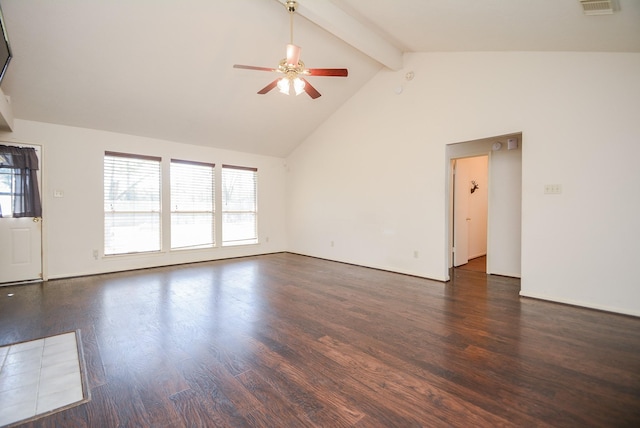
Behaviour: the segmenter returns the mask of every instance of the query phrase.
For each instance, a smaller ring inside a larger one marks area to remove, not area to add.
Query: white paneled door
[[[468,231],[470,218],[469,217],[469,199],[468,195],[469,189],[467,185],[469,178],[467,174],[467,169],[460,167],[461,160],[454,160],[453,169],[454,167],[454,196],[453,217],[454,225],[453,230],[454,268],[468,263]]]
[[[41,222],[39,218],[0,218],[0,284],[42,279],[41,245]]]
[[[2,174],[0,185],[0,199],[5,217],[0,217],[0,286],[12,283],[38,280],[42,279],[42,218],[27,217],[15,218],[10,216],[11,209],[7,209],[5,203],[10,204],[12,188],[11,181],[6,174]],[[41,148],[34,145],[40,166],[42,166]],[[41,189],[41,168],[37,171],[38,185]]]

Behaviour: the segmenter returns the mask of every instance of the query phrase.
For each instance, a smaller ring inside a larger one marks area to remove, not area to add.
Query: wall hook
[[[479,186],[475,180],[472,180],[471,183],[472,185],[470,191],[473,194],[479,187]]]

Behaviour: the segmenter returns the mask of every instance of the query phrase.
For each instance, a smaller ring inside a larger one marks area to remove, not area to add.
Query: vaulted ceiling
[[[294,20],[294,42],[302,48],[302,60],[311,68],[349,68],[349,78],[313,77],[307,78],[323,96],[315,100],[305,95],[287,96],[274,90],[263,96],[255,93],[277,77],[272,73],[234,69],[233,63],[276,68],[290,39],[289,15],[281,0],[0,0],[14,56],[1,87],[10,98],[15,118],[89,128],[275,156],[286,156],[382,68],[402,70],[402,54],[408,52],[459,51],[575,51],[640,52],[640,0],[617,0],[618,10],[613,15],[585,16],[578,0],[300,0]]]

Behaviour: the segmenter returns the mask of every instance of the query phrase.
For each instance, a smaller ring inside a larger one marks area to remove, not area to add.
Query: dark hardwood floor
[[[486,265],[486,256],[481,256],[469,260],[467,263],[456,268],[457,269],[467,270],[485,273],[487,272]]]
[[[46,284],[0,287],[0,345],[81,329],[91,395],[89,402],[20,426],[29,427],[338,427],[498,427],[502,426],[605,427],[640,427],[640,319],[518,297],[519,280],[457,269],[449,284],[285,253],[263,256],[52,281]]]

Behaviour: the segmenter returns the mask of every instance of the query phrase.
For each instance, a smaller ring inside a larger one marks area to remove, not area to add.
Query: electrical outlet
[[[99,255],[99,251],[96,249],[93,250],[93,255],[94,259],[96,259],[97,260]]]
[[[334,243],[333,239],[330,243],[330,246],[333,247],[334,247]]]
[[[414,252],[414,258],[418,258],[419,257],[419,253],[416,249]]]

